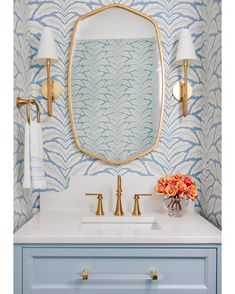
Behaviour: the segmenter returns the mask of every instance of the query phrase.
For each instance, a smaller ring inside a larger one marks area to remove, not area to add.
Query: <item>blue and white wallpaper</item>
[[[69,178],[72,174],[91,175],[107,174],[112,175],[123,174],[154,175],[158,173],[166,175],[178,172],[188,173],[195,178],[199,185],[200,193],[200,213],[220,228],[221,224],[221,0],[188,0],[184,1],[166,0],[125,0],[121,1],[101,0],[86,1],[70,0],[15,0],[14,15],[15,61],[14,59],[15,98],[19,95],[24,98],[31,97],[37,99],[41,107],[43,125],[44,147],[44,161],[48,191],[59,191],[65,189],[69,183]],[[107,164],[89,157],[79,152],[75,145],[71,130],[68,113],[67,82],[68,53],[71,33],[74,23],[78,16],[102,6],[115,2],[121,3],[143,12],[154,18],[159,25],[161,33],[166,73],[166,97],[164,113],[164,118],[159,147],[149,154],[128,164],[116,166]],[[39,193],[35,191],[27,191],[22,189],[23,170],[23,155],[24,121],[22,117],[24,113],[15,108],[15,130],[14,135],[15,157],[15,231],[39,210]],[[181,105],[172,96],[172,88],[182,75],[182,67],[176,66],[175,61],[177,35],[181,28],[190,28],[194,41],[199,62],[191,66],[189,73],[190,81],[193,87],[194,94],[189,103],[190,114],[185,119],[181,115]],[[52,77],[58,80],[63,87],[63,92],[59,99],[53,103],[53,118],[47,118],[47,102],[40,94],[41,85],[46,79],[45,67],[35,62],[42,26],[49,26],[53,28],[57,42],[59,54],[59,62],[52,66]]]
[[[81,148],[95,155],[115,162],[129,159],[146,151],[154,146],[157,140],[162,103],[162,73],[161,68],[156,68],[160,62],[159,52],[155,38],[140,38],[138,39],[112,39],[78,40],[74,46],[71,71],[71,91],[73,115],[78,142]]]

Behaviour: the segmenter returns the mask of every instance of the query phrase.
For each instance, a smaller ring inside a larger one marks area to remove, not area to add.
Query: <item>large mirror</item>
[[[120,4],[111,4],[83,15],[76,22],[72,34],[69,54],[68,77],[68,93],[70,118],[73,133],[77,148],[88,155],[110,163],[118,164],[125,163],[142,156],[156,148],[159,141],[163,112],[165,83],[164,78],[164,70],[162,50],[159,29],[155,21],[146,15]]]

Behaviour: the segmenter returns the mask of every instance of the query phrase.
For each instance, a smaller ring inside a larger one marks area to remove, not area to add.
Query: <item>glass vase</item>
[[[188,203],[189,199],[184,196],[185,197],[179,197],[178,195],[172,196],[165,195],[163,199],[164,208],[168,210],[168,215],[171,216],[180,217],[187,211]]]

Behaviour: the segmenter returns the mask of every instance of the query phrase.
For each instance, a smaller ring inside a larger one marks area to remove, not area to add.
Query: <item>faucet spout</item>
[[[121,199],[122,195],[122,188],[121,177],[119,174],[117,177],[117,189],[116,193],[117,199],[116,208],[114,214],[116,216],[123,216],[124,214],[122,207],[122,203]]]

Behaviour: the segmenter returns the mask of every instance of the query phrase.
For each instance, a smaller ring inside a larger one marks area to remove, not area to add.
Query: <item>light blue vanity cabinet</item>
[[[125,294],[196,294],[220,294],[220,245],[168,245],[154,244],[142,245],[131,244],[127,245],[113,244],[73,244],[63,245],[55,244],[15,244],[15,294]],[[81,273],[86,267],[89,272],[88,280],[82,280]],[[156,269],[158,276],[158,280],[152,280],[151,275],[151,269]]]

